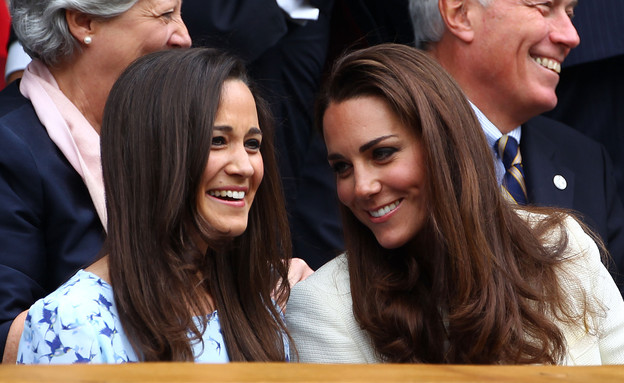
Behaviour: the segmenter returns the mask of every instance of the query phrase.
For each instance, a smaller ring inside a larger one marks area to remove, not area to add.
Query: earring
[[[85,36],[83,40],[86,45],[87,45],[91,44],[92,40],[93,39],[89,36]]]

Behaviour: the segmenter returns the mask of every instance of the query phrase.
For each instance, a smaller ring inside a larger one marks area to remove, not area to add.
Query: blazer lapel
[[[554,206],[566,208],[573,208],[575,173],[558,161],[558,146],[556,141],[545,135],[540,127],[548,123],[548,119],[543,119],[538,117],[531,120],[522,126],[522,134],[520,148],[525,175],[525,180],[528,193],[529,203],[542,206]]]

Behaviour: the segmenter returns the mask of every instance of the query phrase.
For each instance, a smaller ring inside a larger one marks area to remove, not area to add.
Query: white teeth
[[[534,61],[540,65],[549,69],[557,73],[561,73],[561,65],[558,61],[546,58],[541,58],[537,57],[539,58],[533,58]]]
[[[245,196],[245,192],[243,191],[221,190],[222,191],[216,190],[209,190],[209,195],[217,197],[226,197],[235,199],[239,200],[244,198]]]
[[[392,211],[398,206],[399,203],[400,202],[396,201],[392,203],[381,208],[376,211],[370,211],[369,214],[374,217],[377,218],[387,214]]]

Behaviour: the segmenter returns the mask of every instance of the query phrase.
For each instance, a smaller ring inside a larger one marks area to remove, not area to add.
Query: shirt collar
[[[498,139],[503,135],[500,131],[479,109],[479,108],[469,101],[472,108],[478,120],[479,121],[484,132],[489,145],[492,149]],[[521,134],[521,126],[519,126],[511,131],[508,135],[516,139],[520,144]]]

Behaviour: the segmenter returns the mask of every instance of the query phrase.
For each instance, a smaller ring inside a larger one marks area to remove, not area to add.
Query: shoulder
[[[324,293],[335,293],[342,294],[349,293],[350,288],[349,285],[350,281],[349,279],[348,264],[346,254],[343,253],[325,264],[305,280],[298,283],[292,288],[291,296],[306,291],[316,291]]]
[[[353,306],[350,290],[347,257],[343,254],[329,262],[305,280],[294,286],[285,314],[287,326],[295,343],[297,352],[290,359],[313,363],[371,363],[379,361],[372,346],[367,333],[361,329],[353,314]]]
[[[556,225],[549,231],[544,239],[545,245],[554,245],[562,239],[567,239],[567,245],[565,255],[566,260],[581,257],[601,264],[600,253],[597,245],[592,236],[588,233],[577,219],[571,215],[565,214],[560,225]],[[534,227],[548,217],[545,213],[527,211],[522,209],[515,210],[519,216],[529,224],[529,226]]]
[[[556,150],[559,156],[569,154],[571,160],[576,160],[581,161],[598,156],[602,157],[603,146],[598,142],[575,129],[563,123],[544,116],[537,116],[522,125],[522,143],[531,149],[547,147],[551,150]]]
[[[346,254],[342,254],[325,264],[305,280],[298,283],[291,289],[286,315],[301,311],[309,312],[313,309],[323,312],[330,311],[342,311],[342,307],[350,307],[351,303],[350,282]]]
[[[114,311],[114,300],[111,286],[93,274],[81,270],[56,290],[38,301],[30,308],[27,320],[34,326],[46,326],[51,327],[58,326],[62,329],[71,329],[75,326],[79,326],[100,321],[104,313],[108,312],[116,315]]]
[[[0,125],[2,128],[0,131],[11,131],[16,134],[20,134],[20,129],[32,130],[33,120],[38,123],[34,125],[40,126],[39,120],[31,102],[21,94],[16,83],[12,83],[0,92]]]
[[[34,112],[32,105],[29,100],[22,95],[19,90],[19,80],[10,84],[0,92],[0,117],[1,117],[12,111],[17,110],[24,106],[30,106],[30,111]]]
[[[29,311],[20,343],[18,354],[18,363],[53,363],[57,364],[78,363],[115,363],[128,361],[132,352],[126,339],[117,316],[111,286],[94,275],[84,271],[80,271],[54,292],[34,304]]]
[[[31,102],[19,93],[18,86],[13,83],[0,92],[0,142],[1,152],[6,152],[6,156],[2,156],[2,161],[7,161],[12,160],[16,163],[23,161],[28,157],[36,158],[42,155],[47,156],[58,150],[51,140],[45,128],[41,123]]]
[[[522,138],[523,142],[529,141],[529,142],[545,140],[554,140],[558,143],[556,147],[563,148],[580,148],[588,145],[592,148],[599,148],[601,145],[596,141],[573,128],[563,123],[545,116],[536,116],[522,125]]]

